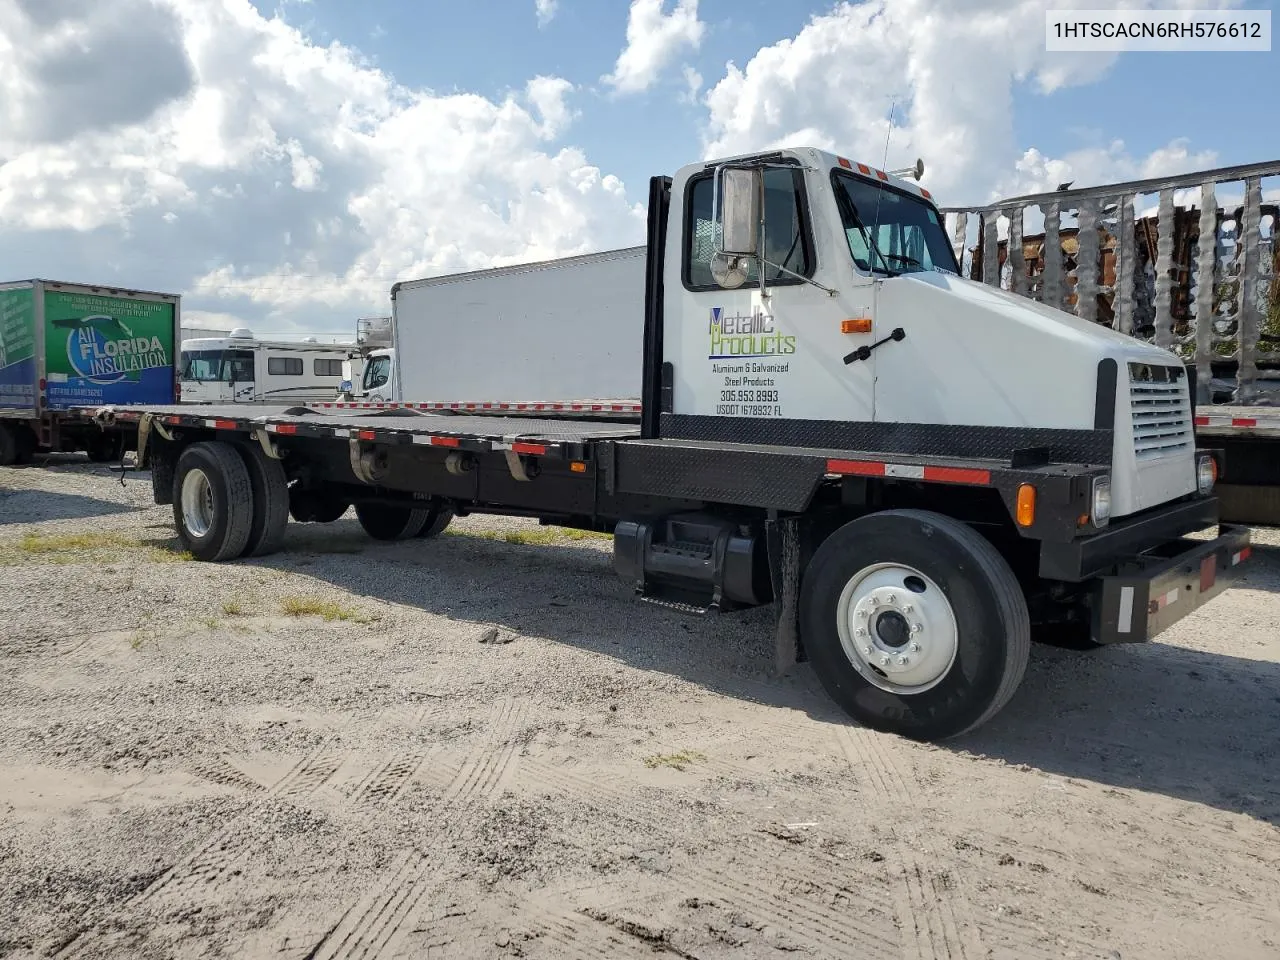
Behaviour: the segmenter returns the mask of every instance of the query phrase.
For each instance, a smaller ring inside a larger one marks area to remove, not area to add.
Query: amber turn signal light
[[[844,334],[861,333],[872,333],[872,318],[853,318],[841,320],[841,331]]]
[[[1018,489],[1016,505],[1016,520],[1019,526],[1028,527],[1034,525],[1036,500],[1036,490],[1033,485],[1024,483]]]

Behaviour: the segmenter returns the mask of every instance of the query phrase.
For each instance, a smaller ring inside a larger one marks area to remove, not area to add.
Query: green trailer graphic
[[[174,303],[160,301],[97,296],[74,292],[46,291],[44,295],[44,327],[48,408],[58,409],[85,404],[165,403],[172,401],[174,385]]]
[[[35,314],[32,288],[28,287],[0,290],[0,409],[19,410],[33,410],[35,405]]]

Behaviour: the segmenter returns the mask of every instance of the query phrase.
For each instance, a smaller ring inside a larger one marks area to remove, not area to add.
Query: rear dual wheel
[[[173,506],[177,534],[182,546],[200,560],[218,562],[242,556],[262,556],[278,550],[287,524],[289,497],[281,464],[252,443],[200,442],[187,447],[179,458],[174,477]]]
[[[1026,604],[1013,571],[991,544],[963,523],[927,511],[895,510],[865,516],[840,528],[819,547],[805,572],[801,593],[801,632],[809,657],[825,689],[851,716],[868,727],[923,740],[939,740],[965,733],[985,723],[1007,703],[1023,678],[1029,657],[1030,627]]]
[[[393,541],[417,538],[430,538],[438,535],[451,523],[453,512],[444,506],[403,507],[387,504],[365,503],[356,505],[357,518],[366,532],[376,540]]]

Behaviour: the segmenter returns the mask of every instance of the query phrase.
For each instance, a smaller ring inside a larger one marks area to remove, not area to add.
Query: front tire
[[[854,718],[868,727],[921,740],[938,740],[960,735],[985,723],[1007,703],[1023,678],[1029,657],[1030,625],[1025,601],[1013,572],[992,545],[963,523],[928,511],[892,510],[866,516],[841,527],[817,549],[804,575],[801,590],[801,632],[806,651],[825,690]]]
[[[244,551],[252,530],[254,514],[253,489],[243,458],[233,445],[221,442],[200,442],[187,447],[179,458],[174,476],[173,507],[178,537],[184,548],[198,559],[210,562],[218,562],[238,557]]]
[[[372,538],[384,541],[396,541],[414,538],[420,534],[432,516],[430,510],[371,503],[356,504],[357,518],[364,529]]]

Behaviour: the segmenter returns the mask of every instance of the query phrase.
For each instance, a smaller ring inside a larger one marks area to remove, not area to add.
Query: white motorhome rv
[[[249,329],[239,328],[222,338],[196,338],[183,341],[179,376],[182,401],[192,403],[251,403],[272,402],[303,403],[331,401],[338,394],[353,343],[319,343],[312,337],[297,341],[256,339]]]

